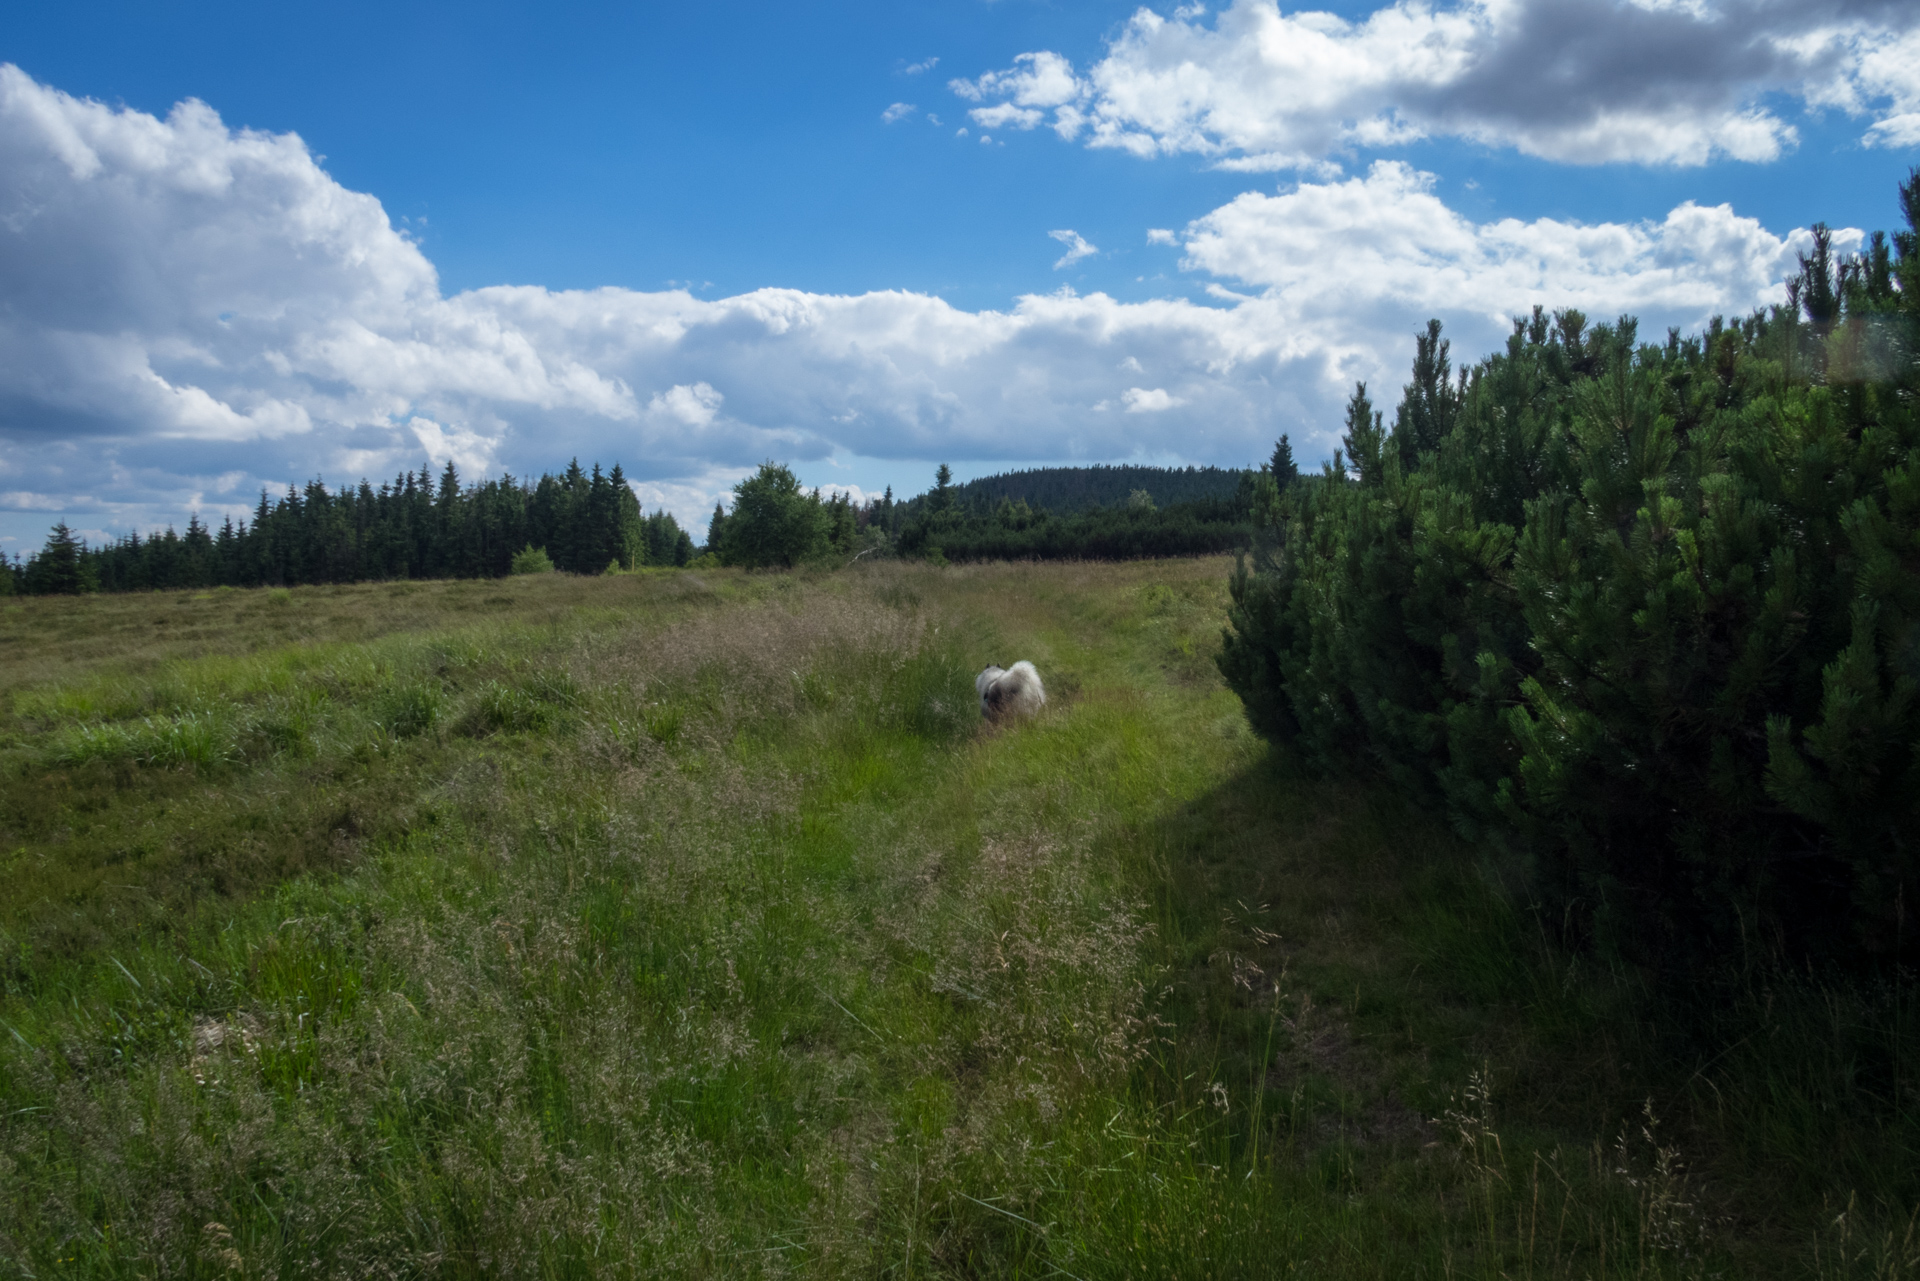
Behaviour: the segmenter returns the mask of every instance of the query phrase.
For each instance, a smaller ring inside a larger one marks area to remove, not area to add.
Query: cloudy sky
[[[1030,0],[676,5],[92,3],[12,7],[0,37],[0,549],[32,550],[61,517],[94,539],[249,510],[260,492],[318,476],[336,484],[454,460],[468,476],[621,461],[645,500],[701,522],[716,496],[762,459],[789,461],[809,484],[918,492],[943,460],[963,476],[1054,462],[1251,463],[1284,431],[1308,461],[1330,454],[1355,379],[1391,404],[1425,318],[1442,317],[1460,355],[1484,352],[1533,304],[1639,316],[1650,333],[1775,301],[1811,221],[1859,230],[1891,225],[1896,184],[1920,158],[1920,5],[1841,0],[1518,0],[1297,9],[1251,0],[1215,7]]]

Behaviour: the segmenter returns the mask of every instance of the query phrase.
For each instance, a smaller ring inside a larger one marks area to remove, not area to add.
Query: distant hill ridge
[[[1160,508],[1177,503],[1233,498],[1245,471],[1210,466],[1177,468],[1130,465],[1097,465],[1085,467],[1036,468],[980,478],[954,486],[955,503],[964,508],[994,507],[1003,499],[1024,500],[1031,506],[1067,515],[1093,508],[1124,505],[1135,490],[1145,490]]]

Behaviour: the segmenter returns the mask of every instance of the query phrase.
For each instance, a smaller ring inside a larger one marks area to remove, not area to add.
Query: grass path
[[[1743,1203],[1689,1177],[1638,1102],[1663,1086],[1604,1041],[1623,1025],[1594,986],[1539,947],[1448,836],[1375,791],[1284,776],[1213,672],[1226,565],[1202,562],[872,569],[819,578],[687,574],[12,604],[0,616],[5,706],[0,728],[0,858],[13,889],[0,909],[0,1276],[1397,1276],[1902,1275],[1898,1240],[1859,1239],[1838,1271],[1806,1253],[1817,1210],[1760,1223],[1743,1206],[1795,1203],[1762,1179]],[[1031,724],[980,724],[970,673],[1022,657],[1040,665],[1053,703]]]

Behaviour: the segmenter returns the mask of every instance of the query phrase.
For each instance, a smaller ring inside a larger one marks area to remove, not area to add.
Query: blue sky
[[[934,292],[963,307],[1002,306],[1022,291],[1057,287],[1047,229],[1077,222],[1137,241],[1140,221],[1178,224],[1234,195],[1246,184],[1191,164],[1157,167],[1020,138],[1021,146],[990,151],[916,118],[910,128],[883,125],[883,110],[905,99],[961,127],[966,105],[945,88],[948,78],[991,70],[1032,46],[1097,55],[1101,35],[1132,13],[1131,5],[1046,6],[964,0],[929,4],[473,5],[349,4],[290,15],[260,5],[41,6],[11,22],[0,53],[46,85],[161,115],[183,97],[203,98],[231,125],[300,133],[343,186],[377,195],[394,218],[410,218],[449,291],[501,283],[650,289],[689,279],[732,294],[772,284],[828,293],[903,288]],[[1131,279],[1124,269],[1080,274],[1106,288]]]
[[[1895,184],[1920,157],[1920,41],[1909,5],[1494,0],[1472,5],[1340,5],[1327,18],[1270,4],[1194,7],[948,0],[916,5],[12,5],[0,41],[0,264],[0,549],[31,549],[56,517],[99,537],[248,508],[260,489],[321,475],[335,484],[452,457],[469,471],[560,467],[570,452],[625,464],[647,499],[692,516],[762,456],[793,462],[808,482],[917,491],[942,459],[963,475],[1059,460],[1248,463],[1285,429],[1311,458],[1330,452],[1352,378],[1397,387],[1419,323],[1442,314],[1463,356],[1497,342],[1505,315],[1539,302],[1685,325],[1768,301],[1805,225],[1888,226]]]

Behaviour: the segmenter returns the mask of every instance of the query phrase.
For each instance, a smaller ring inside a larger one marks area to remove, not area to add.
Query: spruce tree
[[[1270,473],[1276,485],[1283,491],[1298,478],[1299,472],[1287,434],[1283,432],[1276,445],[1269,466]]]
[[[29,563],[27,574],[29,591],[34,594],[80,594],[84,589],[81,561],[83,546],[63,520],[56,523],[41,551]]]
[[[642,510],[626,479],[621,465],[617,461],[608,475],[608,485],[612,499],[612,543],[621,568],[633,569],[648,563],[659,563],[657,559],[649,555],[650,548]]]
[[[836,551],[844,554],[852,552],[857,532],[850,496],[844,494],[836,495],[829,505],[828,536],[830,543]]]
[[[429,575],[437,577],[458,576],[461,568],[459,562],[460,485],[456,464],[450,457],[438,483],[432,528]]]

